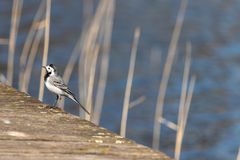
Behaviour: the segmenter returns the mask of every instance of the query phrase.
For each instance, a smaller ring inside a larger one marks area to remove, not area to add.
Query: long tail
[[[89,110],[88,112],[86,108],[82,106],[82,104],[72,95],[70,95],[66,96],[71,99],[77,103],[89,116],[90,114],[90,113]]]

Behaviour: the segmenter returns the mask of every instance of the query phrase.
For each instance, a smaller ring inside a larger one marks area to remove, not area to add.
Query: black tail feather
[[[69,96],[68,97],[77,103],[78,103],[79,106],[89,115],[90,115],[90,112],[84,107],[83,106],[73,95]]]

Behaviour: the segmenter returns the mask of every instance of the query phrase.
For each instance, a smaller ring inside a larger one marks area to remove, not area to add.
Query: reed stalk
[[[180,158],[181,144],[182,140],[180,138],[184,137],[183,136],[183,122],[185,114],[184,111],[185,111],[184,109],[186,102],[187,91],[189,76],[191,61],[191,43],[187,43],[186,50],[185,64],[184,68],[182,84],[181,95],[179,105],[178,122],[178,127],[179,125],[177,132],[176,140],[175,153],[175,159],[179,159]]]
[[[192,75],[190,80],[188,92],[186,100],[184,113],[185,113],[183,121],[184,123],[183,127],[185,130],[187,120],[190,107],[190,106],[192,99],[194,89],[196,80],[196,75]]]
[[[96,124],[98,125],[99,124],[102,110],[103,103],[105,92],[107,80],[109,64],[109,56],[111,44],[111,40],[113,24],[113,20],[115,8],[115,2],[116,1],[112,0],[110,1],[109,2],[109,6],[107,11],[106,20],[106,24],[103,31],[101,32],[104,34],[103,41],[103,46],[102,55],[99,78],[95,104],[92,121]]]
[[[23,89],[22,85],[23,81],[23,76],[27,60],[30,49],[33,42],[33,39],[36,32],[39,27],[38,23],[43,15],[44,12],[45,0],[43,0],[40,5],[38,9],[36,14],[35,15],[34,19],[29,31],[25,42],[23,48],[20,58],[20,64],[19,81],[18,86],[21,92],[22,90],[23,92],[22,88]]]
[[[92,106],[94,105],[92,105],[93,101],[92,103],[93,99],[93,91],[94,85],[95,75],[96,67],[99,51],[99,46],[96,46],[95,50],[92,56],[92,64],[90,66],[90,75],[88,87],[88,92],[87,92],[88,94],[87,95],[86,106],[88,106],[89,111],[91,115],[86,115],[86,119],[89,120],[90,120],[91,117],[89,116],[92,116],[92,108],[93,110]]]
[[[125,92],[123,108],[122,115],[121,123],[120,134],[123,137],[127,136],[126,135],[126,131],[127,119],[129,107],[131,91],[132,84],[134,71],[136,58],[137,52],[137,48],[139,40],[140,34],[140,28],[136,28],[134,34],[134,38],[132,46],[131,54],[130,58],[130,62],[127,81]]]
[[[43,32],[44,30],[43,29],[39,29],[33,41],[33,42],[29,56],[27,63],[26,68],[23,74],[23,81],[21,90],[24,92],[28,92],[29,85],[32,71],[34,61],[39,47],[40,42],[42,38],[44,32]],[[40,25],[42,24],[39,24],[40,28],[41,27]]]
[[[84,43],[85,37],[87,33],[87,30],[89,26],[89,22],[85,21],[85,23],[83,27],[83,29],[72,52],[69,60],[65,68],[63,76],[63,79],[66,84],[68,84],[73,71],[74,67],[76,64],[78,60],[79,55],[81,54],[81,50],[82,46]],[[60,108],[64,109],[65,98],[63,97],[62,97],[59,103]],[[88,20],[90,20],[89,18]]]
[[[239,147],[237,156],[236,160],[240,160],[240,147]]]
[[[14,0],[13,3],[12,13],[11,22],[10,36],[9,40],[8,55],[7,75],[7,78],[9,85],[12,85],[13,80],[14,64],[14,58],[15,50],[16,40],[18,32],[19,24],[22,10],[23,0]]]
[[[43,53],[42,66],[46,66],[47,64],[48,53],[49,45],[50,24],[50,20],[51,4],[51,0],[47,0],[46,7],[45,24],[44,42],[44,49]],[[39,95],[38,99],[41,101],[43,100],[44,90],[44,83],[42,81],[44,74],[44,70],[41,70],[40,83],[39,91]]]
[[[73,71],[73,69],[78,59],[81,46],[82,42],[84,36],[82,35],[81,35],[76,44],[72,52],[69,60],[65,68],[63,76],[63,79],[66,84],[68,84],[72,73]],[[60,108],[64,109],[65,98],[63,96],[59,102],[59,104]],[[84,34],[84,32],[81,33]]]
[[[83,16],[85,20],[83,21],[85,22],[82,33],[79,38],[72,52],[69,60],[67,64],[63,75],[63,80],[64,78],[65,83],[68,83],[70,79],[73,69],[77,61],[80,54],[79,53],[81,49],[83,41],[84,41],[84,37],[86,36],[85,31],[87,30],[88,26],[89,25],[87,25],[91,18],[93,13],[93,1],[91,0],[84,0],[83,9]],[[64,104],[64,101],[63,102]]]
[[[138,105],[144,102],[146,98],[145,96],[141,96],[135,100],[131,102],[130,101],[129,108],[129,109],[133,108]]]
[[[92,60],[91,58],[94,51],[98,42],[97,43],[100,27],[102,24],[103,19],[106,15],[106,12],[109,0],[101,0],[98,5],[96,12],[91,22],[90,22],[86,32],[86,37],[85,35],[81,50],[81,54],[79,60],[79,66],[78,70],[79,80],[79,95],[83,105],[89,110],[90,110],[89,106],[86,106],[86,99],[88,93],[87,92],[90,75],[89,67],[92,62]]]
[[[171,40],[169,47],[168,53],[165,65],[164,66],[163,75],[160,83],[159,92],[157,100],[156,110],[155,113],[155,118],[154,122],[152,147],[157,150],[159,149],[160,139],[161,128],[161,124],[159,122],[159,118],[162,117],[163,107],[165,96],[166,91],[172,67],[172,66],[176,53],[177,46],[180,35],[181,30],[184,19],[185,13],[187,6],[188,0],[182,0],[181,3],[181,5],[178,14],[177,19],[173,32]]]
[[[92,13],[88,13],[85,18],[85,22],[82,33],[72,53],[70,58],[63,75],[63,78],[66,84],[69,80],[73,70],[75,64],[76,64],[78,57],[80,62],[79,67],[79,79],[80,83],[79,87],[79,91],[80,99],[83,101],[81,102],[85,107],[85,97],[87,97],[87,90],[86,86],[88,81],[89,76],[90,75],[85,73],[89,73],[89,68],[88,71],[86,66],[90,65],[90,64],[92,60],[92,55],[95,49],[98,35],[99,35],[99,30],[106,8],[106,0],[101,0],[97,8],[97,10],[92,19],[91,14]],[[92,3],[86,2],[85,5],[87,5],[84,10],[85,10],[90,7],[91,8]],[[64,99],[63,98],[61,105],[62,107],[64,103]],[[84,15],[86,14],[85,12]]]
[[[184,108],[184,110],[182,114],[184,114],[180,117],[183,117],[180,122],[180,124],[178,124],[178,128],[176,141],[175,152],[175,159],[178,160],[180,159],[181,147],[184,133],[186,125],[188,114],[191,102],[192,97],[195,84],[196,78],[195,76],[192,76],[190,81],[188,93]]]
[[[175,123],[168,120],[162,117],[159,118],[159,123],[164,125],[169,128],[175,131],[179,130],[178,129],[178,125],[175,124]]]

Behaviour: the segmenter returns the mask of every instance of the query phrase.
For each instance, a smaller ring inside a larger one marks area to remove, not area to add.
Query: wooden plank
[[[111,160],[109,159],[118,160],[142,159],[147,160],[167,160],[171,159],[161,152],[154,151],[149,148],[122,137],[109,131],[108,130],[97,126],[76,116],[68,114],[60,109],[53,109],[37,100],[24,93],[19,92],[8,86],[0,84],[0,159],[11,160],[31,159],[38,160],[52,160],[56,159],[61,160],[68,160],[72,159],[81,160]]]

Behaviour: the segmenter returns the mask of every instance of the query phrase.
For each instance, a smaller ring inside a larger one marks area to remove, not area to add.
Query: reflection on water
[[[203,0],[201,1],[190,1],[187,11],[179,46],[179,54],[172,73],[167,93],[164,115],[168,119],[176,121],[177,106],[179,102],[182,74],[184,49],[186,41],[192,41],[193,51],[192,73],[197,74],[197,81],[188,120],[183,146],[182,159],[235,159],[240,142],[239,134],[240,130],[240,94],[239,90],[240,78],[239,70],[240,66],[240,25],[239,21],[240,9],[240,1],[236,0],[220,1],[213,1]],[[162,52],[164,61],[179,5],[179,0],[160,1],[134,0],[127,1],[117,1],[116,13],[115,17],[110,62],[110,67],[101,125],[115,132],[119,132],[121,114],[128,67],[133,31],[136,26],[140,26],[142,30],[137,59],[131,98],[133,100],[143,95],[147,97],[145,102],[129,111],[127,137],[135,140],[140,143],[151,146],[153,119],[157,94],[163,64],[150,64],[161,62],[151,59],[151,49],[156,48]],[[62,72],[69,56],[81,32],[82,23],[82,1],[71,1],[60,0],[52,2],[51,32],[49,62],[55,63]],[[20,31],[17,43],[16,55],[20,54],[26,35],[35,12],[40,1],[24,1],[24,10],[20,26]],[[11,7],[12,2],[6,0],[0,2],[0,37],[7,37],[9,32]],[[175,132],[163,127],[161,150],[172,156],[175,139]],[[39,76],[41,60],[40,52],[33,69],[33,77],[31,81],[30,94],[36,97],[39,89],[34,84],[39,84]],[[0,72],[6,73],[7,46],[0,46]],[[70,82],[70,88],[74,89],[77,84],[77,69]],[[47,90],[44,101],[52,104],[54,98]],[[17,73],[19,56],[17,55],[15,67]],[[76,113],[73,107],[67,110]],[[15,86],[17,86],[17,76],[15,76]],[[69,100],[67,105],[72,105]]]

